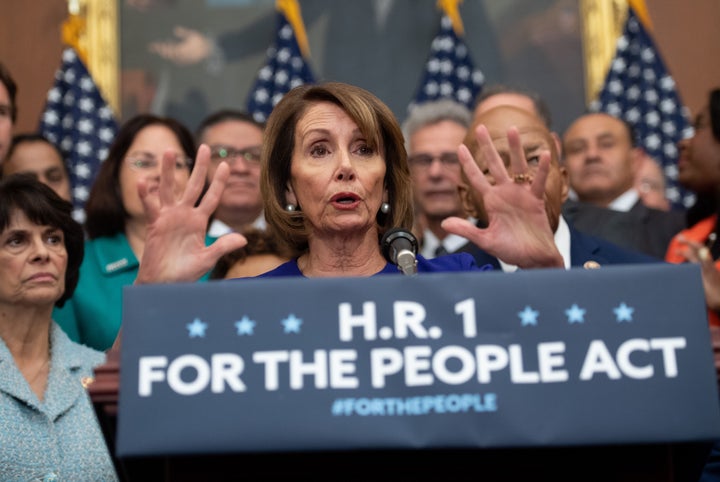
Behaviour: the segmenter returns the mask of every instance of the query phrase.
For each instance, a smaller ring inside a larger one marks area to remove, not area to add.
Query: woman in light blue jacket
[[[83,229],[71,218],[72,205],[63,200],[50,188],[29,175],[14,175],[0,182],[0,481],[53,480],[118,480],[90,399],[85,388],[92,379],[94,368],[106,360],[103,353],[72,342],[52,318],[53,307],[62,305],[72,294],[78,280],[79,267],[83,257]]]

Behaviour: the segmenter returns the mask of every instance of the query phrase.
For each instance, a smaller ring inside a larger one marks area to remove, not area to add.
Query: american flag
[[[47,96],[45,108],[40,120],[39,132],[52,142],[58,145],[64,156],[70,172],[74,210],[73,215],[77,221],[84,222],[85,216],[83,207],[102,161],[106,158],[110,144],[114,139],[118,129],[117,122],[111,109],[107,104],[83,62],[72,46],[63,50],[61,67],[56,71],[54,83]]]
[[[615,56],[612,62],[604,84],[598,97],[590,106],[590,111],[603,112],[624,119],[634,127],[639,145],[662,166],[667,182],[666,196],[677,207],[688,207],[694,203],[694,195],[681,187],[677,181],[678,141],[692,132],[689,116],[676,89],[676,84],[667,69],[651,37],[633,9],[629,6],[627,18],[622,36],[618,39]]]
[[[475,98],[480,92],[484,83],[484,76],[480,70],[475,68],[468,48],[464,41],[463,36],[457,34],[448,15],[444,14],[441,19],[439,32],[433,40],[431,46],[431,50],[425,68],[420,86],[408,109],[425,102],[449,98],[466,105],[469,109],[473,109]]]
[[[314,83],[315,79],[310,67],[302,54],[293,29],[284,13],[281,10],[278,14],[278,26],[274,44],[269,47],[266,54],[266,63],[258,72],[255,83],[248,96],[247,103],[247,110],[258,122],[265,122],[274,107],[287,92],[293,88],[308,83]]]

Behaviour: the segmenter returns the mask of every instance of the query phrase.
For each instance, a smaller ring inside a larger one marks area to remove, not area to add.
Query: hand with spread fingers
[[[475,131],[478,147],[478,155],[482,157],[482,165],[487,166],[486,173],[482,172],[466,145],[459,146],[458,154],[466,177],[471,187],[482,200],[487,217],[487,228],[479,228],[466,220],[458,218],[448,218],[443,223],[444,229],[468,239],[486,251],[507,262],[525,268],[550,267],[563,267],[563,259],[556,246],[545,208],[544,195],[550,164],[550,153],[545,151],[539,158],[537,166],[529,166],[521,145],[518,130],[511,127],[507,132],[509,164],[507,169],[485,126],[480,124]]]
[[[207,169],[210,161],[210,151],[207,145],[201,145],[197,152],[196,163],[182,196],[177,201],[174,195],[174,161],[172,155],[165,155],[162,160],[159,196],[149,196],[147,184],[139,184],[139,192],[148,220],[145,247],[135,284],[151,283],[195,281],[211,269],[222,255],[247,244],[245,238],[236,232],[221,237],[208,247],[204,243],[209,219],[217,205],[229,174],[229,167],[224,163],[219,166],[207,191],[203,194]]]

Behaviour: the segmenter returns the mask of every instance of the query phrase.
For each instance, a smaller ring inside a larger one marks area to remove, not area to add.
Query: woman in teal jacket
[[[138,193],[138,181],[144,179],[150,193],[156,193],[160,175],[160,161],[165,152],[171,152],[175,159],[175,180],[176,194],[184,190],[192,167],[195,145],[191,132],[175,119],[143,114],[130,119],[121,127],[92,187],[85,209],[87,216],[85,226],[88,239],[85,245],[85,256],[80,269],[80,280],[74,295],[63,308],[55,310],[53,317],[72,339],[99,350],[107,350],[114,342],[121,324],[123,287],[134,283],[145,244],[146,217]]]

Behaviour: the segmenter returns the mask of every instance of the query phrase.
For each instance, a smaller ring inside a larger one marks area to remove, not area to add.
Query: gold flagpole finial
[[[464,29],[461,17],[459,11],[459,5],[463,0],[438,0],[437,6],[449,17],[452,23],[455,34],[459,36],[464,36]]]
[[[297,42],[303,57],[310,59],[310,53],[309,44],[304,24],[302,18],[300,7],[297,0],[277,0],[275,8],[283,13],[292,27],[294,31]]]
[[[633,9],[646,30],[652,31],[652,24],[646,4],[644,0],[629,0],[629,6]]]
[[[68,0],[68,7],[69,15],[67,19],[63,22],[61,31],[62,38],[62,42],[67,45],[74,48],[84,63],[87,65],[87,51],[83,46],[86,29],[86,23],[85,19],[81,14],[81,9],[80,0]]]

